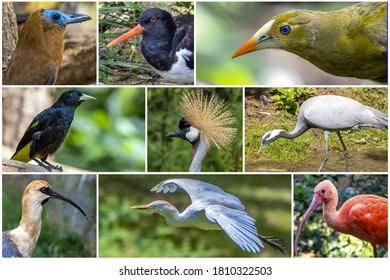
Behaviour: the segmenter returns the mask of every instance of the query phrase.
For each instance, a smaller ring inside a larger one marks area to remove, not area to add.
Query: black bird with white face
[[[179,129],[173,132],[168,133],[165,137],[176,137],[180,138],[189,142],[190,142],[194,147],[199,140],[199,138],[200,134],[198,129],[190,125],[185,119],[186,118],[181,118],[180,122],[179,123]]]
[[[151,8],[143,11],[140,16],[138,25],[123,35],[119,37],[107,45],[107,47],[113,46],[136,35],[140,34],[144,35],[141,42],[141,52],[147,61],[156,71],[162,77],[173,82],[182,83],[194,83],[194,19],[193,15],[187,14],[174,17],[166,11],[156,8]]]

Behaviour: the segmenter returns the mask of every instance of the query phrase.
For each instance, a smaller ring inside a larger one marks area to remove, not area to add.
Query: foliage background
[[[311,202],[315,186],[320,182],[327,179],[334,183],[338,190],[339,200],[337,210],[347,199],[360,194],[372,194],[388,198],[388,175],[359,174],[349,175],[340,174],[338,175],[294,175],[294,235],[295,237],[298,225]],[[373,257],[372,245],[353,236],[339,233],[327,226],[322,215],[322,206],[318,206],[316,211],[310,216],[301,232],[298,249],[298,257]],[[386,249],[380,248],[377,255],[382,256],[386,253]]]
[[[133,28],[137,25],[139,16],[144,9],[151,8],[159,8],[169,12],[174,16],[181,14],[194,14],[194,2],[99,2],[99,80],[105,84],[131,84],[135,85],[142,84],[170,84],[171,82],[160,77],[146,61],[143,56],[140,50],[140,44],[142,35],[135,36],[118,45],[108,49],[107,44],[116,38]]]
[[[295,139],[280,138],[270,144],[258,155],[258,151],[263,135],[270,130],[279,129],[290,131],[295,127],[299,106],[310,97],[320,95],[339,95],[351,98],[366,105],[387,113],[388,100],[387,89],[379,87],[371,88],[313,88],[246,88],[245,99],[245,135],[246,171],[317,171],[324,156],[325,143],[323,131],[319,129],[311,129]],[[349,171],[387,171],[387,160],[388,132],[372,128],[363,128],[361,133],[350,130],[340,132],[349,153]],[[332,133],[329,139],[329,160],[322,170],[325,172],[345,171],[343,149],[336,134]],[[267,97],[268,104],[264,105],[261,99]]]
[[[187,194],[181,190],[171,194],[161,194],[151,193],[150,189],[163,180],[172,179],[171,175],[100,175],[99,182],[99,257],[106,257],[289,257],[291,253],[291,176],[285,175],[180,175],[176,178],[190,178],[214,184],[227,192],[237,196],[246,207],[246,211],[255,218],[259,234],[267,236],[275,236],[284,240],[286,255],[276,251],[267,245],[259,254],[254,254],[243,251],[222,231],[205,231],[188,228],[176,228],[168,226],[162,216],[137,210],[130,210],[131,206],[146,204],[158,199],[166,200],[182,211],[191,203]]]
[[[242,90],[239,88],[205,88],[201,89],[181,88],[148,88],[148,171],[162,171],[171,172],[188,171],[192,160],[192,145],[187,141],[177,138],[164,138],[167,133],[177,130],[179,122],[182,117],[179,111],[178,104],[178,97],[185,92],[191,91],[204,92],[208,94],[217,94],[219,98],[224,99],[229,106],[237,120],[235,127],[239,128],[236,138],[232,146],[222,150],[211,148],[206,155],[202,165],[202,171],[213,172],[238,172],[242,171]]]
[[[42,217],[42,224],[41,233],[32,257],[96,257],[96,175],[17,175],[2,175],[2,227],[3,231],[13,229],[17,227],[21,218],[22,208],[21,204],[23,191],[28,184],[34,180],[45,180],[50,183],[53,189],[61,194],[77,203],[86,213],[88,221],[79,210],[66,202],[55,199],[51,199],[43,206]]]
[[[259,28],[270,20],[276,15],[286,11],[301,9],[326,11],[340,9],[355,4],[350,2],[253,2],[236,1],[234,2],[198,2],[196,8],[196,24],[197,80],[227,85],[259,85],[280,86],[303,85],[332,85],[373,84],[369,81],[352,78],[337,77],[324,72],[305,60],[291,53],[280,50],[266,50],[258,51],[238,57],[232,60],[231,57],[236,50],[253,35]]]

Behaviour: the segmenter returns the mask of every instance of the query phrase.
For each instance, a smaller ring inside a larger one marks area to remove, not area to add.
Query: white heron
[[[179,129],[173,132],[168,133],[165,137],[178,137],[191,143],[193,147],[193,157],[189,171],[192,172],[201,172],[202,162],[210,146],[210,145],[220,149],[230,146],[233,142],[237,133],[237,128],[229,126],[236,123],[236,119],[229,109],[227,104],[214,93],[208,98],[206,94],[193,92],[188,92],[180,96],[179,105],[179,109],[184,116],[179,123]]]
[[[319,168],[318,172],[320,172],[328,159],[328,139],[331,132],[336,132],[343,147],[343,151],[345,159],[346,171],[348,171],[348,152],[339,132],[347,130],[360,131],[362,127],[369,127],[378,128],[382,130],[387,130],[388,126],[388,115],[378,110],[364,105],[350,98],[341,96],[331,95],[324,95],[310,98],[305,101],[301,106],[299,111],[295,128],[290,133],[280,129],[269,131],[263,135],[259,152],[272,142],[281,137],[290,139],[298,137],[310,128],[318,128],[324,131],[325,141],[325,156]]]
[[[172,193],[179,189],[183,190],[189,195],[192,202],[181,214],[177,208],[167,201],[161,200],[154,201],[146,205],[139,205],[131,207],[131,209],[145,210],[152,213],[156,213],[164,217],[168,225],[176,227],[182,227],[195,228],[203,230],[224,230],[229,237],[243,250],[254,253],[259,252],[264,246],[262,241],[270,245],[276,250],[284,252],[283,247],[278,242],[282,240],[272,237],[259,235],[255,225],[255,219],[245,211],[245,207],[238,198],[231,194],[225,192],[218,187],[208,183],[191,179],[171,179],[162,182],[155,186],[151,191],[167,193]]]

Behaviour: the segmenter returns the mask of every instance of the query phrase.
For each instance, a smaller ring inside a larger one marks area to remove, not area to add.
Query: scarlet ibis
[[[90,16],[82,14],[66,14],[56,10],[49,10],[39,9],[30,15],[22,29],[16,48],[8,65],[4,81],[4,85],[54,85],[57,78],[64,50],[63,35],[67,24],[73,24],[91,20]]]
[[[380,196],[366,194],[355,196],[349,199],[336,212],[336,208],[338,203],[338,195],[336,187],[328,180],[324,180],[315,187],[312,201],[299,224],[294,243],[294,251],[296,256],[300,233],[305,223],[310,215],[316,208],[319,204],[323,203],[323,214],[326,224],[330,227],[339,232],[352,235],[358,238],[369,242],[373,248],[374,256],[377,257],[377,245],[388,250],[388,199]]]
[[[179,129],[173,132],[168,133],[165,137],[178,137],[191,143],[193,147],[193,157],[189,171],[192,172],[201,172],[201,168],[203,160],[211,144],[219,149],[225,148],[232,144],[237,132],[237,128],[228,126],[237,122],[229,108],[227,103],[214,94],[209,98],[204,93],[189,92],[182,95],[179,102],[179,107],[184,116],[179,123]]]
[[[295,128],[290,133],[283,130],[272,130],[263,135],[259,152],[272,142],[281,137],[290,139],[298,137],[310,128],[318,128],[324,130],[325,142],[325,156],[319,168],[318,172],[320,172],[328,159],[328,139],[331,132],[336,132],[344,149],[346,171],[348,171],[348,152],[341,136],[340,132],[346,130],[361,131],[361,127],[369,127],[378,128],[382,130],[387,130],[388,126],[388,115],[378,110],[364,105],[350,98],[341,96],[331,95],[325,95],[308,98],[300,107]]]
[[[141,51],[147,61],[156,71],[159,75],[168,80],[179,83],[194,83],[194,19],[193,15],[179,15],[174,17],[166,11],[156,8],[150,8],[143,11],[139,18],[139,24],[128,32],[108,44],[107,47],[115,45],[138,34],[142,34]]]
[[[31,257],[36,246],[37,241],[39,237],[41,229],[41,215],[43,207],[42,206],[51,198],[62,200],[74,206],[86,217],[85,213],[80,206],[70,199],[65,197],[52,189],[48,182],[41,180],[34,180],[25,189],[22,198],[22,216],[18,227],[12,230],[6,231],[2,233],[2,256],[7,258],[20,257]]]
[[[171,179],[162,182],[155,186],[151,191],[167,193],[173,193],[177,190],[184,190],[190,197],[192,204],[181,213],[169,202],[161,200],[154,201],[146,205],[139,205],[131,207],[131,209],[144,210],[152,213],[156,213],[164,217],[168,225],[179,227],[195,228],[203,230],[224,230],[227,235],[243,250],[254,253],[259,252],[264,246],[262,241],[270,245],[276,250],[283,252],[283,246],[278,243],[280,240],[273,237],[263,236],[258,234],[255,224],[255,220],[245,211],[245,207],[237,197],[224,191],[218,187],[208,183],[191,179]]]
[[[83,101],[95,98],[82,93],[76,90],[71,90],[63,93],[51,107],[44,110],[34,117],[18,145],[14,154],[11,159],[24,162],[28,162],[33,160],[50,172],[53,168],[62,171],[62,167],[53,165],[47,161],[48,156],[54,154],[63,142],[69,129],[74,117],[74,113],[76,109]]]

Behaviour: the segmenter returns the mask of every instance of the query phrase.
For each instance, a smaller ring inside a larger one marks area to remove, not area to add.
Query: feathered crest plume
[[[206,143],[219,149],[225,148],[231,145],[237,133],[238,128],[228,126],[235,124],[237,121],[233,115],[227,103],[223,100],[218,98],[217,94],[214,93],[208,98],[207,94],[195,92],[187,92],[179,97],[179,108],[185,119],[188,123],[200,130],[200,136]]]

